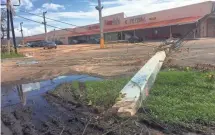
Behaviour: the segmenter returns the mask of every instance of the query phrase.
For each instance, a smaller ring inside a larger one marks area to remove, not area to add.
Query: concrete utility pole
[[[55,28],[54,31],[54,43],[56,41],[55,36]]]
[[[44,12],[43,11],[43,15],[44,23],[43,21],[45,32],[45,39],[47,42],[47,35],[46,22],[45,15],[47,12],[48,11]]]
[[[103,27],[102,13],[103,6],[101,6],[101,0],[98,0],[98,6],[96,6],[97,11],[98,9],[99,15],[100,29],[100,48],[105,48],[104,41]]]
[[[7,50],[9,55],[10,53],[10,12],[9,14],[10,10],[10,0],[7,0]]]
[[[24,39],[22,26],[23,22],[20,23],[20,29],[22,30],[20,30],[22,38],[22,45],[24,45]]]
[[[12,8],[11,8],[10,9],[10,15],[11,27],[12,31],[13,41],[15,52],[16,54],[17,52],[16,38],[14,28],[13,19]],[[10,6],[11,7],[11,4]]]

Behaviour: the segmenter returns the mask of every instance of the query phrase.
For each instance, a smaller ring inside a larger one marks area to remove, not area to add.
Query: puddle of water
[[[20,104],[18,103],[22,103],[22,105],[26,105],[28,103],[34,104],[36,102],[37,105],[44,105],[46,104],[44,100],[41,95],[42,94],[50,90],[52,90],[60,84],[68,82],[77,81],[78,81],[82,82],[90,80],[95,81],[103,80],[99,78],[86,75],[72,75],[70,76],[60,76],[53,79],[37,82],[34,83],[22,84],[11,86],[1,86],[1,103],[2,107],[5,107]]]
[[[39,62],[34,60],[32,61],[26,61],[22,62],[24,61],[20,62],[15,63],[20,66],[21,65],[29,65],[38,64]]]

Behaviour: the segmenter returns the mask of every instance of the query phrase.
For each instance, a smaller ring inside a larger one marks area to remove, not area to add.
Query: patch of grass
[[[144,107],[147,111],[151,118],[156,121],[159,122],[172,125],[178,125],[187,127],[189,125],[193,125],[197,124],[204,125],[215,125],[215,77],[214,79],[215,72],[203,72],[191,71],[163,71],[159,73],[155,83],[153,87],[150,92],[150,95],[144,103]]]
[[[90,81],[85,83],[87,92],[87,100],[92,102],[93,105],[97,106],[101,106],[105,108],[107,108],[113,105],[118,97],[119,95],[119,93],[126,84],[130,79],[131,78],[119,78],[121,79],[107,80],[96,82]]]
[[[111,107],[115,102],[119,96],[119,93],[121,90],[130,79],[131,78],[122,78],[118,79],[109,80],[97,81],[87,81],[83,83],[82,83],[75,81],[71,83],[69,83],[63,84],[59,86],[53,91],[50,92],[55,95],[68,101],[77,102],[81,102],[84,104],[86,104],[98,107],[107,108]]]
[[[171,70],[170,71],[166,70],[159,73],[155,83],[151,90],[149,96],[143,105],[147,113],[141,113],[142,117],[139,117],[143,119],[148,118],[159,123],[175,126],[191,127],[196,124],[199,125],[215,125],[215,72],[201,72],[189,70],[185,71]],[[121,90],[130,79],[131,78],[119,78],[119,79],[99,81],[88,81],[84,83],[75,82],[71,83],[64,84],[55,89],[53,93],[69,101],[78,100],[86,104],[96,106],[107,108],[111,107],[116,101],[120,97],[119,93]]]
[[[1,53],[1,59],[9,58],[13,58],[24,57],[24,55],[22,54],[17,53],[19,54],[17,54],[13,52],[9,53],[11,54],[5,53]]]

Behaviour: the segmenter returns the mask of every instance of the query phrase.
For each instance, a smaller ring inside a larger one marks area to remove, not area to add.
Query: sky
[[[15,32],[16,36],[21,36],[20,29],[20,22],[23,22],[23,30],[24,36],[29,36],[44,33],[44,28],[43,24],[32,22],[19,17],[20,16],[40,22],[43,22],[43,18],[38,16],[42,16],[43,11],[47,11],[46,17],[51,18],[73,24],[77,26],[81,26],[89,24],[98,23],[98,11],[94,8],[97,4],[97,0],[20,0],[22,4],[18,7],[14,7],[14,20]],[[117,13],[124,12],[126,17],[147,13],[178,7],[198,3],[203,2],[209,0],[100,0],[102,1],[103,11],[102,9],[103,16],[105,16]],[[47,24],[62,28],[69,28],[76,27],[70,25],[64,24],[50,20],[46,19]],[[52,31],[54,28],[47,26],[47,31]],[[18,4],[18,0],[12,0],[12,4]],[[5,0],[1,0],[1,3],[5,3]],[[37,15],[28,14],[30,13],[36,14]]]

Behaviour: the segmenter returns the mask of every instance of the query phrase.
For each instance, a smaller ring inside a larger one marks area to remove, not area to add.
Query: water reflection
[[[22,104],[22,105],[26,105],[26,97],[25,93],[22,88],[22,85],[17,85],[17,87],[18,95]]]
[[[50,90],[52,90],[58,85],[66,82],[79,81],[83,82],[89,80],[93,80],[97,81],[102,79],[99,78],[86,75],[73,75],[69,76],[60,76],[53,79],[42,81],[34,83],[22,84],[10,86],[2,86],[1,89],[1,103],[2,107],[13,105],[21,103],[24,107],[28,102],[30,100],[35,99],[35,96],[40,96],[41,99],[41,97],[40,95]]]

